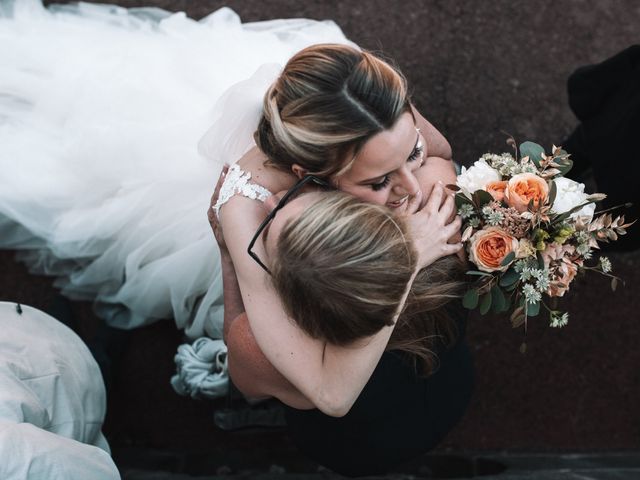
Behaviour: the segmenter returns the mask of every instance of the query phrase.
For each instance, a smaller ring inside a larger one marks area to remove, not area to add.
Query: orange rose
[[[508,182],[505,192],[505,198],[508,205],[514,208],[521,213],[527,211],[529,203],[532,199],[536,207],[547,199],[549,187],[546,181],[540,177],[532,173],[522,173],[513,176]]]
[[[508,181],[491,181],[486,185],[485,190],[492,195],[493,199],[499,202],[502,201],[505,195],[505,190],[507,186]]]
[[[478,231],[471,237],[469,247],[469,256],[471,261],[482,271],[488,272],[499,271],[504,271],[509,267],[500,265],[505,256],[518,249],[518,240],[497,227],[487,227],[486,229]]]

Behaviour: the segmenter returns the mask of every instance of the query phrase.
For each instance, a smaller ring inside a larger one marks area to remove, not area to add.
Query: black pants
[[[297,410],[287,407],[286,416],[290,435],[295,444],[311,459],[343,475],[353,476],[381,474],[401,463],[416,457],[435,447],[458,421],[466,410],[473,388],[473,370],[470,352],[463,338],[464,330],[461,339],[454,348],[440,355],[440,368],[430,377],[424,378],[417,376],[413,368],[400,353],[392,351],[385,352],[372,376],[352,408],[346,416],[339,418],[330,417],[317,410]]]
[[[640,149],[638,145],[640,137],[640,45],[634,45],[599,64],[579,68],[570,77],[568,83],[569,104],[581,123],[563,145],[573,155],[574,169],[569,175],[575,177],[591,166],[599,191],[608,195],[604,203],[606,208],[630,202],[634,203],[631,208],[618,210],[614,215],[624,214],[628,220],[640,218]],[[627,234],[611,245],[616,249],[629,250],[640,247],[640,226],[634,225]]]

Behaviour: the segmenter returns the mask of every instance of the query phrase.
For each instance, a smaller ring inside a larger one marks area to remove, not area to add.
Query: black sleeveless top
[[[369,381],[351,409],[343,418],[329,417],[318,410],[297,410],[286,406],[286,417],[290,437],[302,452],[315,461],[341,474],[351,476],[382,474],[399,464],[416,457],[434,448],[454,426],[465,412],[473,390],[474,376],[471,356],[464,338],[465,334],[467,313],[458,302],[450,311],[455,316],[459,329],[458,341],[452,348],[439,355],[440,365],[436,372],[426,378],[419,376],[404,354],[396,351],[388,351],[383,354]]]

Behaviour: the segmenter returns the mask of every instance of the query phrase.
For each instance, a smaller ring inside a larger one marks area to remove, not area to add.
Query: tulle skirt
[[[221,338],[223,310],[219,252],[206,217],[209,199],[223,163],[235,161],[252,144],[251,133],[258,122],[262,94],[291,54],[313,43],[348,42],[335,23],[300,19],[242,23],[233,11],[225,7],[198,21],[155,8],[125,9],[109,5],[84,4],[43,7],[38,0],[0,1],[0,247],[16,249],[34,272],[57,276],[57,285],[72,299],[94,300],[97,313],[113,326],[130,329],[169,317],[192,338],[204,335]]]

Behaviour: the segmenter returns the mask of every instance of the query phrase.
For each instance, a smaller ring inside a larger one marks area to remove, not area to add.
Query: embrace
[[[199,22],[158,9],[127,9],[83,3],[46,8],[39,0],[17,0],[0,9],[0,35],[9,47],[0,51],[4,71],[0,91],[0,168],[0,248],[20,249],[32,272],[56,275],[64,296],[93,301],[95,313],[111,328],[128,330],[171,318],[190,340],[207,336],[227,350],[231,382],[252,402],[274,397],[285,405],[287,428],[293,442],[309,457],[343,475],[380,474],[435,447],[462,417],[474,388],[471,358],[465,339],[466,314],[460,303],[465,267],[454,200],[444,185],[456,182],[449,142],[413,106],[405,78],[393,65],[349,42],[334,22],[293,19],[242,24],[234,12],[224,7]],[[217,244],[201,211],[210,198],[209,219]],[[262,76],[264,67],[275,64],[279,73]]]
[[[231,380],[249,399],[276,397],[287,406],[287,423],[293,439],[307,455],[343,474],[359,475],[382,472],[435,446],[463,414],[473,385],[470,358],[463,339],[465,319],[456,302],[462,292],[459,224],[452,198],[442,185],[456,182],[448,141],[411,105],[404,77],[396,69],[373,54],[345,45],[319,44],[304,49],[292,57],[266,93],[254,146],[221,175],[208,215],[221,251],[225,305],[224,330]]]

